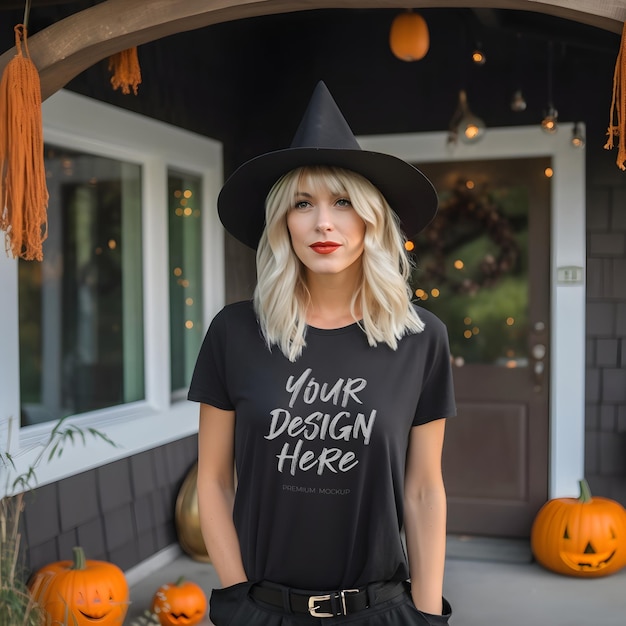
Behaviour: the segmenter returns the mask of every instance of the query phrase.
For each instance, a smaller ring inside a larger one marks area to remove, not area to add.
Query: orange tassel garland
[[[606,149],[610,149],[614,148],[613,137],[619,137],[618,153],[616,162],[618,167],[622,170],[626,170],[626,49],[626,23],[624,23],[620,48],[617,58],[614,72],[613,87],[613,92],[611,105],[609,126],[607,131],[608,139],[604,147]]]
[[[27,44],[27,32],[23,23],[14,27],[17,54],[6,66],[0,82],[0,229],[5,230],[6,254],[28,260],[43,260],[42,245],[47,236],[47,220],[48,194],[45,171],[40,79],[38,72],[29,55]]]
[[[122,93],[126,95],[130,94],[131,87],[135,96],[138,91],[138,85],[142,82],[140,66],[136,46],[117,53],[109,57],[109,61],[108,68],[113,74],[110,80],[114,90],[121,89]]]

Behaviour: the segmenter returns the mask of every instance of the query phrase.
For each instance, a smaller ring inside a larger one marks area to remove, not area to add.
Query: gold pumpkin
[[[617,572],[626,565],[626,510],[617,502],[608,498],[592,497],[587,482],[580,480],[580,498],[557,498],[549,501],[541,508],[536,517],[531,530],[531,549],[537,561],[546,568],[561,574],[582,577],[597,577],[604,576]]]
[[[197,476],[198,468],[196,462],[190,470],[182,484],[176,501],[175,512],[175,522],[179,544],[185,552],[195,560],[202,562],[211,562],[201,532],[198,507],[197,482]]]

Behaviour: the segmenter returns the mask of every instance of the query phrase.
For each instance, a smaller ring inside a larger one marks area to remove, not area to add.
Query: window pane
[[[202,187],[200,178],[191,175],[170,171],[168,175],[168,212],[169,234],[171,374],[171,391],[181,390],[188,387],[195,362],[203,336],[202,285],[202,260],[201,197]]]
[[[44,258],[42,263],[19,261],[20,355],[22,425],[54,420],[66,415],[79,413],[143,399],[144,389],[141,230],[141,169],[138,165],[46,145],[46,173],[50,197],[48,210],[49,236],[43,246]]]

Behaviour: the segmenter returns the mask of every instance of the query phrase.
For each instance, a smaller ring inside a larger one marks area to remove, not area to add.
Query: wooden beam
[[[398,0],[236,0],[111,0],[107,0],[60,21],[29,38],[29,48],[32,60],[40,71],[42,98],[46,99],[87,68],[115,53],[130,47],[143,44],[177,33],[198,29],[212,24],[263,15],[327,8],[398,8]],[[500,8],[540,12],[583,23],[618,33],[626,20],[626,0],[493,0],[409,0],[401,4],[417,8],[438,7]],[[0,56],[0,73],[15,53],[13,48]]]

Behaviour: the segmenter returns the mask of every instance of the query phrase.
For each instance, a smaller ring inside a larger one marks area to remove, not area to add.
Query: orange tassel
[[[109,57],[108,69],[113,72],[111,79],[111,84],[116,91],[120,87],[124,95],[129,95],[131,87],[135,95],[137,96],[138,86],[142,81],[136,46],[117,53]]]
[[[626,21],[623,27],[621,43],[616,62],[613,83],[613,92],[611,105],[609,126],[607,131],[608,139],[604,147],[606,149],[614,148],[613,137],[619,137],[618,155],[616,160],[618,167],[622,170],[626,170],[626,50]]]
[[[38,72],[28,53],[26,28],[20,24],[14,27],[17,53],[6,65],[0,84],[0,229],[4,230],[7,255],[28,260],[43,260],[42,244],[47,236],[47,217],[48,195],[45,172],[40,80]]]

